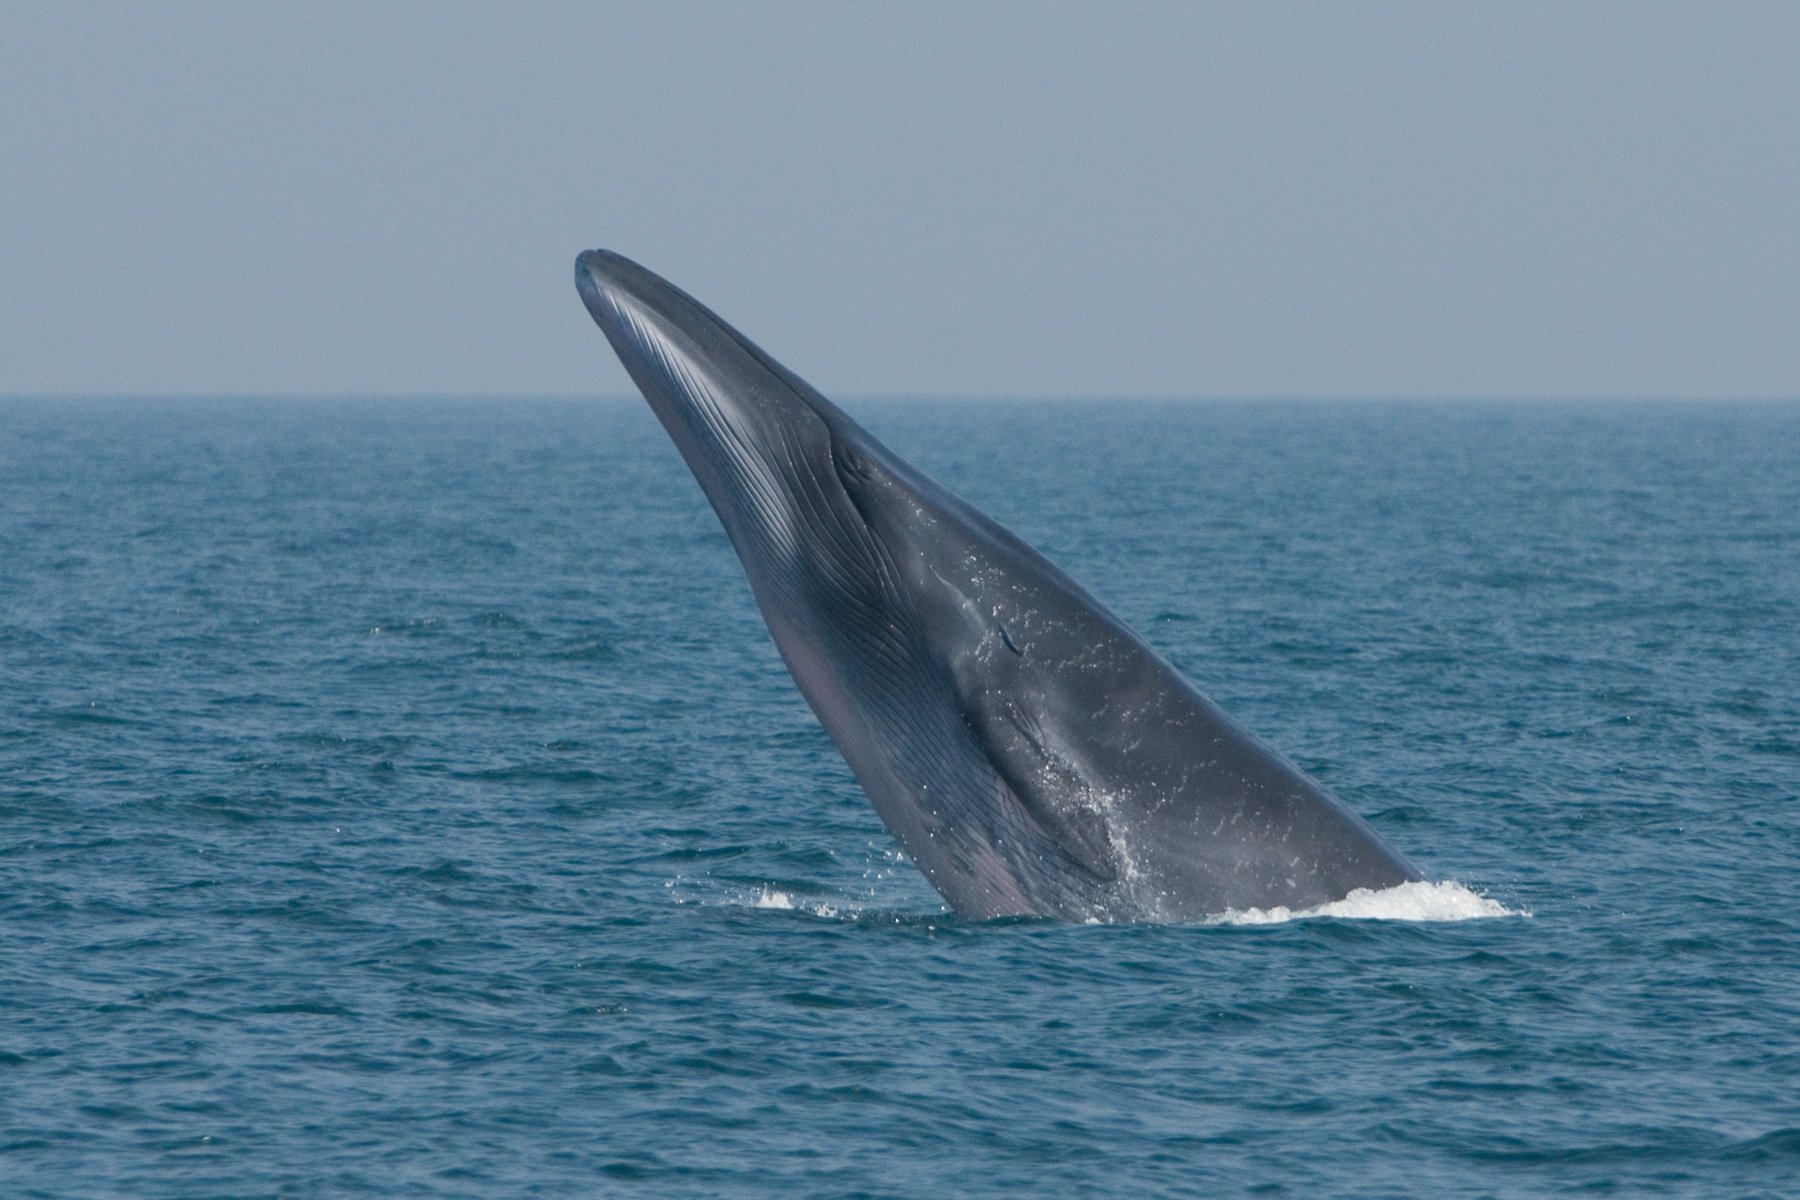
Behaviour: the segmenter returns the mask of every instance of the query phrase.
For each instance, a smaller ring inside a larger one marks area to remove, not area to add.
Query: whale
[[[621,254],[591,249],[576,259],[580,298],[694,475],[735,549],[775,644],[795,683],[897,843],[959,918],[1037,917],[1078,922],[1189,922],[1235,911],[1316,908],[1361,889],[1380,890],[1422,879],[1418,870],[1362,818],[1227,714],[1074,580],[1001,525],[893,453],[826,398],[687,293]]]

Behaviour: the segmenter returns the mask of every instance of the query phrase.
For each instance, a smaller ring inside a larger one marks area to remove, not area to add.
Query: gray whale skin
[[[699,481],[740,557],[757,602],[793,678],[890,831],[959,917],[1037,916],[1079,921],[1180,921],[1246,908],[1306,908],[1422,877],[1366,823],[1224,713],[1068,576],[995,522],[894,455],[821,395],[680,289],[623,256],[595,249],[579,256],[575,275],[583,301]]]

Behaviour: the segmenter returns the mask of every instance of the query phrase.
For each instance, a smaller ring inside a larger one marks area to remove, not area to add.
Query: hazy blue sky
[[[829,394],[1770,396],[1800,394],[1800,4],[456,4],[12,3],[0,24],[0,393],[624,393],[630,386],[575,297],[571,260],[590,245],[623,251],[685,286]]]

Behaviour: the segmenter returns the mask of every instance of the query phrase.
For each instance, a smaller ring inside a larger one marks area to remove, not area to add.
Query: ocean
[[[1093,591],[1226,709],[1365,816],[1436,884],[1314,913],[1245,913],[1183,926],[959,921],[901,855],[787,677],[716,518],[646,407],[638,400],[0,401],[0,1197],[1415,1197],[1800,1196],[1800,404],[872,401],[844,406],[891,447],[1028,539]]]

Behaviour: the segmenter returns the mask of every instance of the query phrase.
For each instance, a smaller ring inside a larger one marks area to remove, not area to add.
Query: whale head
[[[576,283],[585,305],[675,443],[753,574],[766,565],[784,567],[790,587],[826,589],[817,599],[832,603],[831,582],[847,572],[873,569],[878,548],[866,525],[885,511],[873,500],[878,492],[894,497],[907,492],[912,471],[830,402],[690,296],[620,254],[592,249],[577,258]]]

